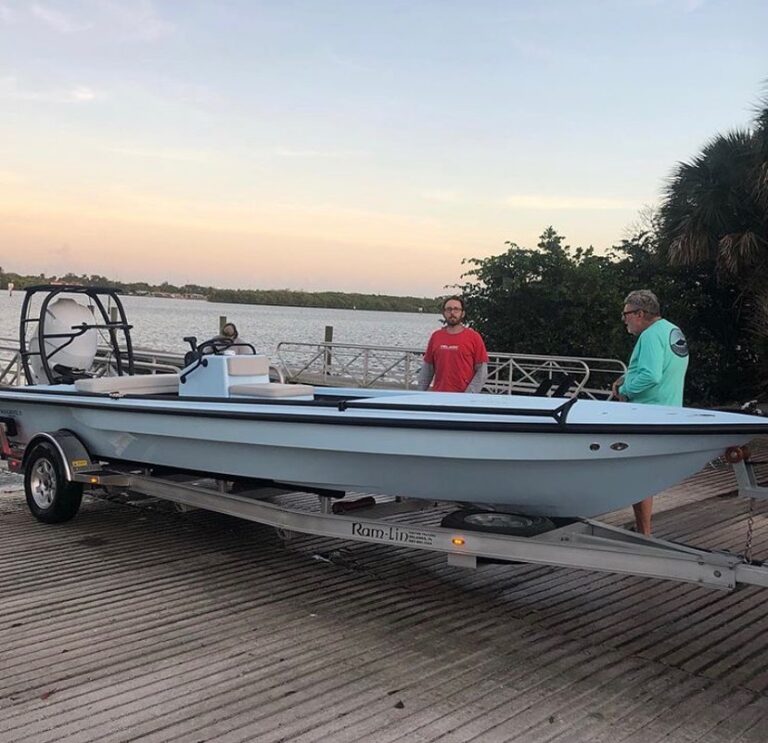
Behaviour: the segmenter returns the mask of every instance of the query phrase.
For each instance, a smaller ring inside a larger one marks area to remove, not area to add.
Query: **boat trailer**
[[[23,449],[13,447],[8,438],[16,435],[14,420],[0,417],[0,457],[8,462],[9,470],[23,474],[27,504],[35,517],[48,524],[70,520],[78,512],[84,488],[109,492],[127,491],[172,502],[183,508],[204,509],[270,526],[285,534],[297,532],[342,540],[363,542],[445,553],[449,565],[474,569],[484,563],[532,563],[686,582],[727,591],[746,584],[768,587],[768,565],[727,551],[709,550],[636,533],[589,519],[553,519],[548,529],[526,529],[527,516],[473,508],[473,513],[481,518],[447,519],[451,526],[430,526],[399,520],[409,514],[446,514],[446,503],[401,498],[347,497],[346,493],[311,491],[292,484],[257,481],[236,482],[237,492],[231,492],[231,483],[217,475],[170,472],[117,462],[93,461],[82,442],[70,431],[37,434]],[[735,470],[740,495],[756,499],[768,499],[768,487],[759,486],[747,448],[731,448],[723,457]],[[320,509],[308,510],[304,494],[301,505],[291,504],[291,492],[316,492]],[[281,502],[271,502],[279,493]]]

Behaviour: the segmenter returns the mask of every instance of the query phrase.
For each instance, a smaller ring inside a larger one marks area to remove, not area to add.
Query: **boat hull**
[[[435,500],[486,503],[529,514],[562,517],[591,517],[625,506],[657,492],[695,472],[730,446],[745,444],[751,437],[749,432],[669,434],[592,431],[581,433],[551,427],[539,433],[531,430],[458,430],[394,418],[380,423],[359,413],[343,422],[336,413],[311,422],[228,415],[237,408],[194,410],[174,404],[155,411],[150,404],[142,408],[125,400],[70,405],[59,399],[52,405],[39,400],[26,402],[21,394],[12,403],[0,397],[0,414],[14,413],[22,441],[29,441],[37,432],[67,429],[78,435],[94,458],[110,461],[127,461],[208,473],[226,478],[262,478],[304,487],[394,495]]]

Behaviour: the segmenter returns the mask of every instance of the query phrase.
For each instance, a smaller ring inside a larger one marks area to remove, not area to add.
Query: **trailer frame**
[[[449,565],[474,569],[486,562],[501,563],[525,562],[685,582],[726,591],[746,584],[768,587],[768,565],[731,552],[711,550],[639,534],[590,519],[559,520],[550,530],[530,536],[514,536],[483,530],[426,525],[399,520],[405,515],[432,511],[441,514],[456,503],[366,496],[348,499],[344,493],[317,491],[319,506],[315,511],[307,509],[305,495],[291,503],[291,492],[298,490],[287,483],[242,481],[240,492],[229,492],[229,482],[199,473],[168,472],[154,473],[152,469],[120,462],[95,461],[72,431],[43,432],[32,438],[24,449],[14,447],[8,439],[14,421],[0,417],[0,457],[8,461],[10,470],[24,473],[27,500],[34,515],[34,493],[30,493],[30,474],[28,470],[38,446],[45,445],[48,458],[58,457],[52,468],[61,473],[62,485],[76,484],[89,489],[126,490],[175,503],[184,508],[204,509],[269,526],[285,533],[295,532],[337,539],[444,553]],[[740,494],[750,498],[768,499],[768,487],[759,486],[747,450],[728,450],[724,459],[735,468]],[[334,509],[333,499],[342,499],[343,507]],[[271,502],[278,493],[281,502]]]

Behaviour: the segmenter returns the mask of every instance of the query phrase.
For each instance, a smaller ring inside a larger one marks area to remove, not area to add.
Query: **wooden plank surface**
[[[768,591],[751,587],[727,594],[683,584],[531,565],[489,566],[473,571],[448,567],[440,555],[303,537],[282,543],[269,528],[204,512],[180,513],[146,500],[86,498],[80,515],[67,525],[45,526],[30,518],[15,480],[5,476],[0,487],[0,741],[36,743],[106,741],[394,741],[727,742],[768,741]],[[743,550],[749,503],[728,493],[735,487],[728,470],[710,470],[656,498],[656,534],[702,546]],[[754,509],[754,557],[768,558],[768,509],[763,503]],[[632,514],[627,510],[605,516],[608,523],[629,523]]]

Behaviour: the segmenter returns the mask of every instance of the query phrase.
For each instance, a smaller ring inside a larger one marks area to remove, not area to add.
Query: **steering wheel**
[[[220,355],[232,346],[234,342],[232,339],[224,338],[220,336],[216,336],[201,343],[196,348],[197,353],[201,355]]]
[[[197,342],[197,338],[193,336],[183,338],[185,342],[189,343],[191,349],[184,355],[184,367],[188,366],[193,363],[201,361],[203,356],[208,355],[221,355],[233,345],[233,340],[217,336],[204,341],[199,344]]]

